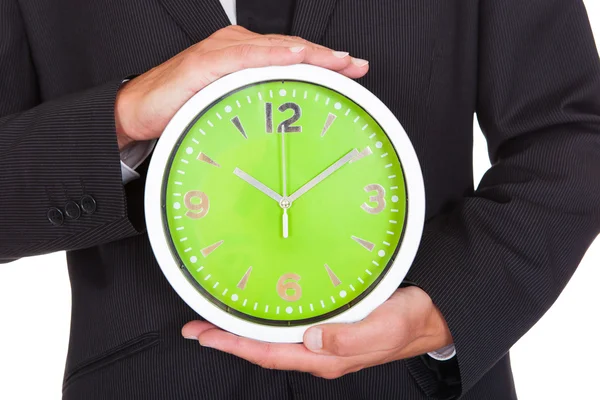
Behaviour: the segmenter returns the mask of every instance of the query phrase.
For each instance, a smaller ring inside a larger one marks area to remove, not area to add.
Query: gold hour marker
[[[339,286],[341,283],[341,281],[335,274],[327,264],[324,264],[324,266],[332,283],[334,286],[335,287]]]
[[[361,159],[372,154],[374,154],[368,145],[365,149],[358,153],[358,154],[354,159],[349,162],[352,163]]]
[[[218,163],[202,152],[198,154],[197,160],[208,163],[209,164],[218,167],[222,167]]]
[[[350,237],[363,247],[368,250],[371,251],[374,249],[375,245],[375,244],[355,236],[352,236]]]
[[[247,135],[244,129],[238,116],[236,116],[230,120],[242,135],[245,139],[247,139]]]
[[[242,290],[245,289],[246,286],[249,278],[252,271],[252,267],[249,267],[248,269],[242,278],[237,285],[238,288]]]
[[[205,257],[206,257],[212,253],[214,251],[221,245],[223,244],[224,240],[221,240],[201,250],[201,254]]]
[[[321,137],[323,137],[327,132],[330,127],[333,123],[337,117],[335,114],[329,113],[321,133]]]

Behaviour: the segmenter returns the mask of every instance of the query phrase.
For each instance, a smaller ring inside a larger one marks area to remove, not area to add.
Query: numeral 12
[[[289,102],[283,104],[279,106],[278,111],[282,113],[289,109],[293,110],[293,115],[289,118],[280,123],[277,128],[277,132],[280,133],[285,131],[286,133],[295,132],[302,132],[302,126],[291,126],[301,118],[302,112],[300,106],[295,103]],[[266,125],[266,133],[273,133],[273,104],[269,102],[265,103]]]

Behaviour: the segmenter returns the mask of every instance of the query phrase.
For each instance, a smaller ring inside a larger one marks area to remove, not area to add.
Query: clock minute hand
[[[300,196],[304,194],[335,172],[347,163],[352,160],[359,155],[358,149],[354,149],[348,153],[326,169],[295,192],[288,198],[290,202],[297,200]]]
[[[264,184],[248,174],[240,169],[236,168],[233,173],[240,178],[255,188],[274,200],[280,203],[283,197],[276,192],[271,189]]]

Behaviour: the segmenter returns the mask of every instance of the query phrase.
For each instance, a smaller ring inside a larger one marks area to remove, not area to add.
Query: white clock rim
[[[147,231],[152,248],[161,270],[177,294],[195,311],[208,321],[234,334],[262,341],[281,343],[293,343],[302,342],[304,333],[309,327],[325,323],[349,323],[361,320],[392,295],[404,279],[415,257],[421,238],[425,214],[425,194],[420,164],[411,142],[400,123],[384,103],[368,90],[354,81],[338,73],[311,65],[300,64],[291,66],[274,66],[248,69],[230,74],[210,84],[185,103],[166,127],[154,150],[147,175],[145,194],[145,214]],[[395,259],[387,273],[371,292],[354,306],[329,319],[307,325],[289,326],[277,326],[263,325],[243,319],[225,311],[197,291],[184,275],[171,253],[168,236],[164,227],[161,201],[165,170],[173,148],[198,113],[232,91],[255,83],[275,80],[295,80],[320,85],[338,92],[356,103],[371,115],[388,135],[400,158],[404,173],[408,202],[405,231]]]

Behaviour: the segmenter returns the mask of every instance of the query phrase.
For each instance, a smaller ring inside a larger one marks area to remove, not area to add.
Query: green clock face
[[[171,155],[163,187],[164,220],[170,235],[171,249],[188,278],[200,293],[225,310],[245,319],[270,325],[294,325],[323,320],[352,307],[374,288],[385,275],[395,255],[405,227],[407,204],[405,181],[402,166],[393,145],[377,122],[357,104],[339,93],[318,85],[299,81],[279,80],[250,85],[228,94],[203,111],[181,136]]]

